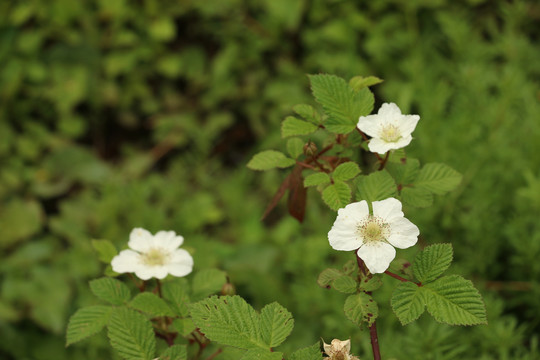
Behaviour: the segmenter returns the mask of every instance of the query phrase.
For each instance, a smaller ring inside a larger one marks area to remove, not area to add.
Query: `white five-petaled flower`
[[[323,346],[325,353],[329,356],[328,360],[360,360],[356,357],[351,355],[350,352],[351,346],[350,339],[343,341],[336,339],[332,339],[331,344],[327,344],[323,342]]]
[[[163,279],[169,274],[179,277],[185,276],[192,272],[193,264],[193,259],[189,253],[183,249],[178,249],[184,240],[182,236],[177,236],[174,231],[160,231],[153,235],[145,229],[139,228],[134,228],[130,234],[128,245],[130,249],[124,250],[112,259],[111,263],[113,271],[120,273],[134,272],[136,276],[143,280],[147,280],[153,277],[159,279]]]
[[[360,117],[357,126],[359,130],[372,137],[368,145],[370,151],[383,154],[391,150],[403,148],[411,142],[412,138],[412,134],[420,118],[419,115],[403,115],[398,106],[394,103],[384,103],[379,110],[377,114]]]
[[[393,197],[384,200],[372,202],[373,214],[369,212],[368,204],[365,200],[349,204],[344,208],[338,210],[338,215],[328,235],[330,245],[336,250],[348,251],[357,250],[358,257],[362,259],[371,273],[382,273],[386,271],[396,254],[394,247],[404,249],[413,246],[418,241],[419,230],[414,224],[404,217],[401,202]]]

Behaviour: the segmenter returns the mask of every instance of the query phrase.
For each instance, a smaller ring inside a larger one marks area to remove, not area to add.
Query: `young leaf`
[[[226,277],[226,273],[220,270],[211,268],[209,269],[203,269],[196,273],[193,279],[193,287],[192,285],[193,298],[198,299],[206,297],[209,295],[219,292],[223,286],[227,281]]]
[[[260,319],[261,335],[263,340],[269,348],[279,346],[290,334],[294,326],[294,321],[291,314],[283,307],[275,302],[274,303],[267,305],[261,310]]]
[[[163,289],[163,297],[176,315],[183,317],[187,316],[189,313],[188,305],[190,301],[189,297],[187,293],[187,282],[183,279],[178,279],[174,282],[168,282],[164,284]]]
[[[366,176],[361,176],[357,185],[357,201],[364,200],[368,202],[383,200],[387,198],[396,196],[397,192],[395,181],[385,169],[381,171],[377,171]]]
[[[380,277],[378,276],[374,276],[370,278],[365,278],[361,280],[359,285],[360,289],[366,292],[370,292],[375,290],[382,286],[382,282]]]
[[[113,308],[109,306],[88,306],[80,309],[70,318],[67,329],[66,338],[66,347],[85,338],[95,334],[101,330],[107,323]]]
[[[332,288],[333,288],[338,291],[343,293],[350,294],[355,293],[357,290],[357,283],[354,279],[349,276],[342,276],[335,279],[332,283]]]
[[[108,240],[95,240],[95,239],[91,241],[93,248],[97,251],[99,260],[105,263],[109,264],[114,257],[118,254],[116,247]]]
[[[272,150],[267,150],[254,155],[250,161],[248,162],[247,167],[253,170],[269,170],[275,168],[286,168],[291,166],[295,164],[295,160],[287,157],[282,153],[278,151]]]
[[[315,132],[318,128],[318,126],[310,122],[305,121],[299,119],[292,116],[288,116],[282,123],[281,128],[281,134],[283,138],[292,136],[305,135]]]
[[[332,177],[336,180],[340,180],[345,181],[349,180],[353,178],[360,173],[360,169],[358,165],[356,163],[352,162],[346,162],[341,164],[336,168],[332,174]]]
[[[137,294],[129,304],[129,306],[135,309],[153,316],[174,316],[174,313],[164,300],[152,293],[148,292]]]
[[[309,121],[313,123],[314,124],[319,125],[320,123],[320,117],[316,110],[311,106],[309,105],[304,104],[300,104],[293,107],[293,111],[303,118],[304,119]]]
[[[322,193],[322,197],[326,204],[332,209],[337,211],[339,209],[345,207],[349,203],[351,196],[351,190],[349,186],[344,182],[337,180],[333,183],[335,184],[330,185],[324,189]]]
[[[367,322],[369,327],[375,321],[378,316],[378,307],[377,303],[373,300],[371,296],[363,292],[355,295],[349,296],[346,300],[344,306],[345,315],[354,323],[358,326],[361,326],[362,322]]]
[[[314,173],[307,176],[304,180],[304,186],[307,187],[322,185],[328,184],[331,180],[328,174],[321,172],[317,173]]]
[[[287,150],[289,154],[293,159],[297,159],[303,152],[304,141],[302,139],[294,137],[294,138],[289,139],[287,142]]]
[[[128,359],[139,360],[151,360],[155,358],[155,350],[156,346],[155,337],[150,321],[146,319],[143,315],[133,310],[123,307],[114,309],[108,327],[108,335],[112,347],[118,351],[121,357]]]
[[[343,273],[337,269],[329,268],[324,270],[320,273],[320,274],[317,281],[318,285],[325,288],[329,288],[333,281],[338,278],[344,275],[343,274]]]
[[[462,175],[447,165],[440,163],[429,163],[422,168],[414,184],[417,187],[426,189],[437,195],[441,195],[454,189],[458,186],[462,179]]]
[[[474,287],[471,281],[465,279],[457,275],[451,275],[442,277],[435,281],[424,285],[426,297],[427,310],[437,321],[452,325],[468,325],[487,324],[486,312],[485,307],[480,294]]]
[[[220,297],[214,296],[203,300],[190,306],[190,312],[194,323],[204,333],[206,337],[221,344],[232,346],[244,349],[259,348],[267,349],[267,344],[262,340],[260,328],[260,321],[259,316],[252,307],[248,304],[239,296],[224,296]]]
[[[319,342],[318,342],[313,345],[305,348],[300,349],[292,353],[288,358],[290,360],[321,360],[323,359],[321,349],[320,351],[320,346]]]
[[[282,360],[283,358],[283,353],[279,352],[272,352],[268,349],[265,350],[256,348],[255,349],[251,349],[246,352],[240,359],[241,360]]]
[[[320,74],[322,75],[309,75],[312,92],[317,101],[322,105],[324,110],[329,117],[324,126],[330,131],[336,133],[346,134],[354,130],[360,116],[367,115],[372,112],[374,100],[373,94],[366,87],[357,92],[350,87],[342,78],[332,75]]]
[[[187,350],[186,345],[178,345],[178,344],[167,348],[161,355],[158,360],[187,360]]]
[[[403,203],[414,207],[423,208],[430,206],[433,202],[433,197],[432,193],[428,190],[424,188],[418,188],[414,186],[410,187],[408,186],[401,189],[401,199]]]
[[[427,247],[415,257],[413,265],[413,271],[416,279],[422,283],[431,282],[440,276],[451,264],[453,256],[452,244],[435,244]]]
[[[89,285],[91,290],[95,296],[114,305],[121,305],[125,303],[130,300],[131,294],[129,288],[123,283],[119,280],[107,277],[102,278],[90,281]]]
[[[391,303],[391,307],[403,326],[419,318],[420,316],[425,310],[426,305],[424,289],[413,283],[409,282],[401,282],[396,288],[392,294]]]
[[[352,78],[351,78],[348,85],[356,91],[358,91],[363,88],[375,85],[380,83],[384,81],[383,80],[377,77],[373,76],[364,77],[360,76],[356,76]]]

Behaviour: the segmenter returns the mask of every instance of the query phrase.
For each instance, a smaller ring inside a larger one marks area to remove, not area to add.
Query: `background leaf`
[[[440,163],[429,163],[423,167],[414,183],[416,187],[427,189],[437,195],[441,195],[456,188],[462,180],[462,175],[447,165]]]
[[[133,298],[129,304],[129,306],[135,309],[153,316],[153,317],[160,316],[173,316],[174,314],[170,307],[168,306],[166,302],[155,294],[148,292],[144,292],[138,294]]]
[[[292,116],[288,116],[282,123],[281,130],[281,134],[283,138],[292,136],[305,135],[310,134],[314,132],[319,128],[315,125],[313,123],[301,120]]]
[[[285,156],[284,154],[278,151],[272,150],[267,150],[259,153],[253,156],[251,160],[248,162],[247,167],[253,170],[269,170],[275,168],[284,168],[289,167],[295,164],[294,160]]]
[[[220,270],[211,268],[209,269],[202,269],[196,273],[193,279],[192,291],[194,299],[198,299],[206,297],[209,295],[219,292],[223,286],[227,281],[226,277],[226,273]]]

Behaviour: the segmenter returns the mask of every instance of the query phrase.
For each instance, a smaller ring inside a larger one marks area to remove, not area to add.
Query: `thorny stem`
[[[385,273],[386,274],[402,282],[411,282],[415,284],[419,287],[423,285],[421,283],[417,283],[413,281],[409,280],[398,275],[387,270]]]

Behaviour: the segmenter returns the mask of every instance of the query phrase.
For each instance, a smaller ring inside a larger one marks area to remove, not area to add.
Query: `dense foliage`
[[[295,326],[288,343],[291,348],[305,347],[320,339],[351,338],[357,354],[369,354],[369,337],[346,319],[341,308],[346,295],[327,291],[316,284],[318,272],[347,258],[329,248],[326,235],[336,215],[309,189],[305,222],[299,225],[280,204],[263,223],[259,219],[284,177],[284,172],[253,173],[244,167],[253,154],[270,147],[286,150],[278,128],[295,103],[312,103],[306,73],[331,72],[344,77],[373,74],[388,81],[373,87],[376,104],[393,100],[407,113],[420,114],[422,120],[407,151],[424,162],[443,161],[465,175],[459,189],[425,210],[408,209],[409,216],[421,230],[421,244],[454,243],[454,268],[474,281],[486,300],[489,325],[460,329],[422,319],[404,328],[390,313],[390,304],[380,304],[380,337],[384,358],[409,359],[495,358],[506,359],[536,359],[540,286],[533,280],[540,278],[540,227],[536,217],[540,207],[540,142],[538,87],[540,50],[537,45],[540,8],[533,1],[375,1],[371,2],[303,1],[105,1],[37,1],[0,3],[0,254],[0,357],[10,359],[84,359],[113,358],[103,334],[66,349],[64,334],[68,317],[79,307],[99,304],[88,288],[88,281],[104,273],[90,240],[109,239],[120,248],[136,225],[153,230],[173,229],[182,234],[195,259],[195,268],[215,267],[225,270],[241,295],[258,310],[276,300],[294,314]],[[394,279],[384,279],[380,298],[389,299]],[[412,262],[414,249],[401,254]]]

